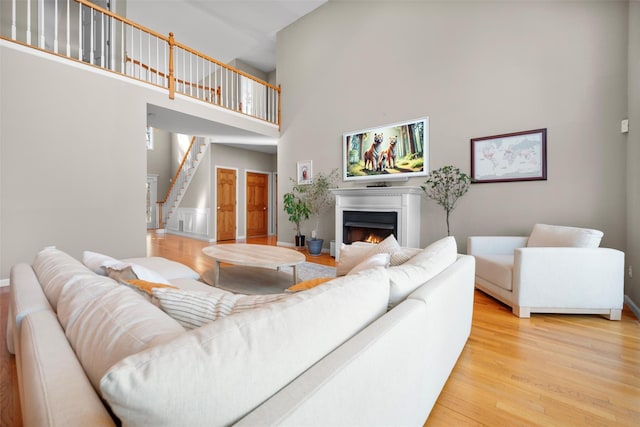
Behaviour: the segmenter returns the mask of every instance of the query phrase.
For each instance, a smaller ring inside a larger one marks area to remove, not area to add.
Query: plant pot
[[[316,256],[320,255],[322,248],[323,243],[323,239],[313,239],[308,240],[307,243],[309,255]]]
[[[304,247],[305,245],[305,235],[296,235],[295,238],[295,246],[298,247]]]

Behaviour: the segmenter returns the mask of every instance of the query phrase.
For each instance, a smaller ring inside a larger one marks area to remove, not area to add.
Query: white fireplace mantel
[[[397,230],[397,239],[400,245],[406,247],[420,247],[421,224],[420,217],[420,207],[421,197],[423,193],[420,187],[404,186],[395,186],[391,187],[362,187],[340,188],[331,190],[336,198],[335,212],[336,260],[339,261],[339,247],[343,240],[343,211],[397,212],[398,221]]]

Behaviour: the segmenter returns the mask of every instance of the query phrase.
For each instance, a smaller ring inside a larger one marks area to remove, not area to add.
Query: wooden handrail
[[[145,70],[149,71],[151,73],[156,74],[160,77],[164,78],[168,78],[168,75],[138,60],[126,56],[125,61],[130,62],[134,65],[138,66]],[[175,79],[174,77],[175,82],[181,84],[195,88],[201,89],[205,91],[208,90],[219,95],[220,91],[220,86],[217,87],[207,86],[190,82],[180,79]]]
[[[163,200],[155,201],[158,205],[158,227],[163,228],[162,213],[162,206],[166,203],[169,198],[179,176],[190,153],[194,143],[196,142],[196,138],[197,137],[193,136],[189,145],[189,148],[185,152],[179,167],[174,176],[172,181],[168,188]]]
[[[280,88],[249,74],[227,64],[221,62],[202,53],[198,52],[179,42],[175,42],[175,46],[179,47],[184,50],[194,55],[206,60],[214,63],[233,72],[243,76],[268,87],[274,90],[279,92]]]
[[[0,38],[77,62],[82,63],[118,74],[143,81],[143,79],[132,74],[128,74],[124,67],[127,61],[149,72],[168,80],[167,85],[147,80],[151,84],[168,89],[170,99],[175,99],[176,90],[187,96],[192,96],[192,93],[186,93],[180,88],[186,86],[203,90],[205,95],[203,99],[197,95],[195,98],[218,105],[218,106],[236,111],[220,99],[221,89],[219,85],[211,87],[205,84],[189,82],[185,78],[177,79],[175,73],[176,60],[175,56],[181,54],[176,52],[175,47],[180,48],[183,52],[185,57],[189,55],[194,56],[197,60],[201,59],[230,72],[235,76],[241,76],[262,86],[268,91],[272,91],[273,104],[265,104],[263,109],[259,112],[242,112],[242,103],[234,98],[239,94],[232,95],[231,107],[239,107],[240,113],[280,126],[281,116],[281,87],[273,85],[265,81],[195,50],[175,40],[173,32],[166,36],[97,5],[88,0],[72,0],[81,7],[85,7],[114,20],[122,24],[122,37],[124,38],[125,26],[129,27],[132,34],[137,30],[141,33],[145,33],[149,38],[155,37],[161,46],[163,42],[167,43],[168,49],[167,55],[169,69],[162,72],[147,65],[126,55],[122,44],[121,56],[117,58],[122,66],[120,70],[116,69],[114,65],[108,66],[93,63],[93,54],[88,62],[79,57],[75,57],[70,54],[69,40],[67,40],[67,55],[59,53],[57,47],[52,51],[36,45],[32,45],[29,36],[26,43],[15,39],[15,33],[11,39],[0,34]],[[16,4],[14,0],[13,20],[15,20],[15,10]]]
[[[164,200],[157,203],[162,203],[162,204],[166,203],[167,200],[177,180],[189,154],[191,149],[197,137],[193,136],[190,144],[184,155],[179,167],[176,172],[170,186],[169,187],[165,196]]]

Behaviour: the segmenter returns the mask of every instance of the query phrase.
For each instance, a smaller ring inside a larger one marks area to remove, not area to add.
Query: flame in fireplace
[[[380,237],[374,234],[370,234],[364,241],[370,243],[379,243],[383,240]]]

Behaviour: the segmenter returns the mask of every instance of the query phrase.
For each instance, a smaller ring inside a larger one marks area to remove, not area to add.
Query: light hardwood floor
[[[531,319],[517,319],[507,307],[476,290],[471,335],[425,426],[525,426],[529,425],[552,426],[640,426],[640,323],[626,306],[621,321],[610,321],[596,315],[556,315],[534,314]],[[200,252],[208,243],[170,235],[161,238],[150,232],[147,237],[147,256],[163,256],[186,264],[201,273],[213,266],[213,262]],[[21,426],[14,358],[4,348],[0,360],[0,426]],[[7,287],[0,290],[0,331],[4,337],[6,323]],[[309,261],[329,265],[335,265],[333,258],[325,254],[318,257],[306,257]],[[276,244],[276,237],[249,239],[248,243]]]

